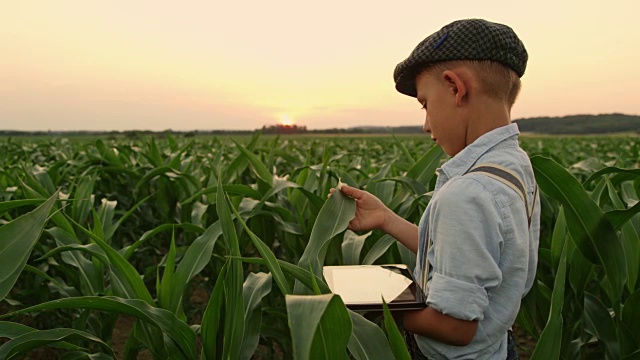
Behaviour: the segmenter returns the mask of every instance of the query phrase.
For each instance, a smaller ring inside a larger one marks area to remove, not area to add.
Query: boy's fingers
[[[365,192],[356,188],[351,187],[343,184],[343,185],[340,189],[342,193],[355,199],[361,199],[365,193]]]

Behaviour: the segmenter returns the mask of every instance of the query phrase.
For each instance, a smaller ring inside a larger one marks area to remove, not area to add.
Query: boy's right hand
[[[391,211],[376,197],[369,192],[352,187],[343,184],[340,191],[345,195],[355,199],[356,203],[356,213],[355,218],[350,221],[348,228],[353,231],[367,231],[375,229],[384,229],[387,213]],[[330,193],[334,193],[335,189],[330,189]]]

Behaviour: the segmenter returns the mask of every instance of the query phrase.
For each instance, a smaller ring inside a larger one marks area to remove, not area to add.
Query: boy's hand
[[[375,229],[384,229],[385,222],[387,213],[390,211],[380,200],[369,192],[348,186],[343,184],[340,191],[345,195],[350,197],[356,200],[356,217],[350,221],[348,228],[353,231],[367,231]],[[336,190],[332,188],[330,191],[332,193]]]

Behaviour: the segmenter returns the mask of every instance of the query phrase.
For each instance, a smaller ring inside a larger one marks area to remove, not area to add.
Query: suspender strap
[[[529,207],[527,193],[523,184],[523,182],[517,174],[506,168],[496,164],[485,163],[474,166],[468,173],[482,173],[503,183],[511,188],[519,194],[525,205],[525,208],[527,212],[528,224],[530,227],[535,204],[535,200],[538,188],[535,187],[532,207]]]

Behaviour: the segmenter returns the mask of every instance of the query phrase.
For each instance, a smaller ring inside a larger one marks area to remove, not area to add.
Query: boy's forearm
[[[413,253],[417,253],[418,245],[418,227],[394,213],[393,211],[389,210],[386,215],[382,230],[399,241],[405,246],[410,249]]]
[[[410,311],[405,312],[403,319],[403,326],[407,331],[439,341],[450,345],[461,346],[469,345],[476,333],[478,325],[478,321],[470,321],[457,319],[441,313],[434,309],[428,307],[420,310]]]

